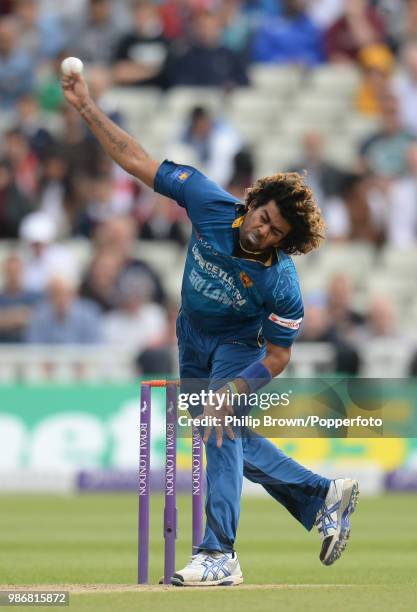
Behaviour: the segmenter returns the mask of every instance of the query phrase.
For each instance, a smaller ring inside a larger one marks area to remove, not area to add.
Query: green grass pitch
[[[70,610],[145,610],[174,612],[191,609],[211,612],[215,606],[226,612],[230,610],[265,612],[280,610],[301,611],[342,609],[346,611],[409,611],[417,609],[417,495],[387,495],[376,498],[361,498],[352,520],[353,527],[351,539],[343,556],[333,567],[326,568],[318,561],[319,541],[317,532],[306,533],[274,500],[264,497],[243,499],[237,548],[245,578],[245,586],[233,588],[191,589],[140,590],[135,588],[137,559],[137,497],[133,495],[108,495],[52,496],[0,496],[0,589],[8,585],[84,585],[93,584],[102,585],[93,590],[78,589],[70,594]],[[155,584],[162,573],[163,561],[162,514],[163,497],[153,496],[151,516],[151,580]],[[181,567],[190,555],[191,496],[183,495],[178,498],[179,516],[177,566]]]

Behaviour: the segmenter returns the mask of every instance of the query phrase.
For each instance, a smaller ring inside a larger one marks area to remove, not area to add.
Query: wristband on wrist
[[[253,363],[240,373],[236,378],[241,378],[245,381],[249,388],[250,392],[255,392],[259,389],[266,385],[272,380],[272,376],[269,371],[261,361],[258,361]]]
[[[238,395],[239,393],[236,383],[232,381],[229,381],[226,386],[227,386],[229,390],[232,395]]]

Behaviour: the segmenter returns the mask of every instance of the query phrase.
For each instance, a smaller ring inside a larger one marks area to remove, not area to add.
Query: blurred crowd
[[[332,277],[325,292],[313,292],[305,298],[305,315],[302,329],[298,342],[314,342],[327,343],[333,347],[335,356],[334,368],[336,372],[354,376],[361,375],[363,347],[375,343],[382,342],[389,345],[401,345],[409,341],[406,334],[401,331],[398,314],[394,301],[390,296],[382,295],[372,296],[365,312],[359,311],[354,307],[353,290],[353,284],[348,275],[341,272]],[[413,364],[412,356],[404,375],[417,375],[417,370]]]
[[[22,249],[12,250],[4,259],[2,272],[3,286],[0,292],[0,343],[59,344],[106,344],[123,347],[136,362],[140,371],[153,372],[169,371],[173,369],[172,348],[175,343],[175,323],[177,308],[167,298],[158,276],[150,266],[134,256],[135,227],[128,216],[104,220],[93,235],[94,254],[80,280],[79,265],[69,247],[55,240],[54,225],[46,213],[40,211],[28,214],[21,225]]]
[[[168,240],[183,248],[190,232],[182,208],[145,188],[108,160],[73,108],[64,103],[59,81],[60,63],[66,55],[81,57],[86,66],[92,95],[117,124],[127,127],[121,111],[106,107],[104,94],[112,87],[157,87],[163,92],[179,86],[218,87],[227,94],[238,87],[249,87],[252,64],[297,65],[307,72],[326,63],[355,65],[363,77],[353,102],[359,115],[380,121],[376,130],[358,146],[356,165],[342,169],[326,158],[324,136],[314,129],[303,135],[302,156],[284,170],[305,171],[324,212],[329,241],[363,241],[378,248],[386,244],[403,249],[417,246],[417,0],[74,0],[61,4],[50,0],[0,0],[0,241],[20,239],[23,248],[4,257],[0,298],[0,342],[59,343],[123,343],[131,349],[142,371],[169,370],[170,351],[165,349],[175,344],[175,305],[168,302],[160,278],[148,264],[134,257],[135,240]],[[390,301],[374,299],[367,314],[357,314],[351,306],[348,277],[335,277],[326,296],[311,300],[301,341],[326,340],[337,345],[341,371],[356,371],[360,360],[355,347],[373,337],[397,337],[395,318]],[[254,153],[231,121],[213,114],[207,106],[195,106],[184,119],[175,144],[192,151],[196,164],[240,199],[256,176]],[[82,278],[63,240],[82,238],[91,241],[93,255]]]

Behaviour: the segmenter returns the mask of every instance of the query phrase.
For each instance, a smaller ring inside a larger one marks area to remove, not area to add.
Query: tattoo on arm
[[[156,161],[151,159],[150,157],[137,141],[107,117],[91,100],[88,100],[79,106],[78,111],[93,133],[98,139],[106,153],[118,164],[128,172],[143,182],[153,189],[156,172],[159,165]]]
[[[94,111],[94,110],[87,106],[83,106],[80,110],[80,114],[88,124],[93,125],[100,129],[107,140],[116,148],[119,153],[124,153],[128,146],[128,143],[122,139],[117,138]]]

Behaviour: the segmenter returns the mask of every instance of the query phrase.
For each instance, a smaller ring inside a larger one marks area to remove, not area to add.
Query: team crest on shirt
[[[190,174],[190,172],[183,168],[178,168],[174,174],[174,179],[179,181],[183,183],[184,182],[189,178]]]
[[[240,279],[242,283],[245,288],[249,288],[253,286],[253,282],[249,276],[243,271],[241,271],[240,274]]]
[[[294,330],[298,330],[300,326],[302,319],[303,318],[295,319],[295,320],[282,317],[273,313],[271,313],[268,318],[274,323],[283,327]]]

